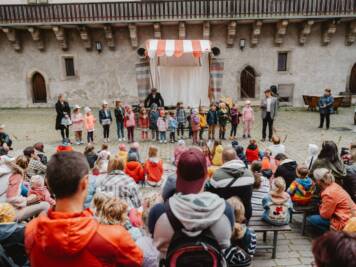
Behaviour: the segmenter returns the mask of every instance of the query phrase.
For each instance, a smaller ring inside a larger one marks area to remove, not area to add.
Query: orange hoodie
[[[95,220],[91,211],[88,209],[78,213],[65,213],[49,210],[47,214],[42,214],[27,224],[25,231],[25,242],[26,250],[30,260],[31,266],[37,267],[90,266],[94,267],[109,266],[141,266],[143,261],[143,256],[142,252],[136,245],[127,231],[122,226],[116,225],[101,225]]]
[[[147,180],[153,182],[157,183],[160,182],[161,179],[163,174],[163,161],[157,158],[151,158],[147,160],[145,164],[145,172],[147,175]]]
[[[144,181],[144,170],[141,163],[140,163],[136,161],[129,161],[131,162],[127,162],[125,168],[125,172],[128,176],[132,177],[135,181],[137,183],[140,181]]]

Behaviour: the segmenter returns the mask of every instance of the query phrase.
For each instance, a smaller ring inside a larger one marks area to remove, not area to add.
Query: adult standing
[[[325,95],[321,96],[319,101],[318,104],[320,116],[320,123],[319,128],[323,128],[324,122],[325,119],[326,121],[326,129],[328,130],[330,126],[330,114],[332,113],[333,109],[334,98],[332,97],[330,89],[325,89],[324,94]]]
[[[124,133],[124,129],[125,111],[123,105],[122,107],[122,103],[120,100],[116,100],[115,103],[115,108],[114,113],[116,121],[117,129],[117,134],[119,141],[125,141]]]
[[[56,113],[57,111],[55,130],[60,130],[63,144],[70,143],[69,136],[69,127],[71,123],[70,117],[71,113],[69,105],[67,101],[65,101],[63,94],[58,95],[58,100],[55,105]]]
[[[154,102],[158,107],[164,107],[164,102],[163,98],[159,92],[158,93],[156,88],[152,88],[151,91],[151,92],[146,98],[144,102],[144,106],[147,108],[150,108]]]
[[[261,100],[261,106],[260,104],[262,118],[263,122],[262,137],[262,141],[264,142],[266,138],[266,134],[267,124],[269,128],[269,141],[271,141],[273,133],[273,126],[274,118],[275,118],[277,114],[278,104],[278,100],[276,97],[272,96],[272,92],[270,89],[266,89],[264,93],[265,94],[265,98]]]
[[[99,112],[99,121],[103,128],[103,133],[104,141],[105,143],[109,142],[109,139],[110,125],[112,121],[111,111],[108,109],[108,105],[107,101],[104,100],[102,103],[102,108]]]

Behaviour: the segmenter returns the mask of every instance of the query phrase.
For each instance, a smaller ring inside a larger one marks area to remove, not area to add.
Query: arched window
[[[255,70],[250,66],[246,66],[241,73],[240,80],[241,98],[255,98],[256,77],[256,75]]]
[[[32,81],[32,93],[33,103],[46,103],[47,101],[47,96],[45,79],[44,78],[40,73],[36,72],[33,74]]]

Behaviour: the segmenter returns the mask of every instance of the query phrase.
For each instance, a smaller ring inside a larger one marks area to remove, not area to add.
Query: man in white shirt
[[[260,106],[262,111],[261,113],[263,121],[262,138],[261,142],[262,141],[264,142],[266,138],[266,132],[267,126],[268,124],[269,132],[269,141],[271,141],[273,133],[273,122],[276,115],[277,114],[278,102],[277,98],[272,96],[272,93],[270,89],[266,89],[264,93],[265,93],[265,98],[261,100],[261,104]]]

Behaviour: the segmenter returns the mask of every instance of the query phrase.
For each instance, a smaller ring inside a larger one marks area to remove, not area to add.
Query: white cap
[[[76,104],[74,107],[74,109],[80,109],[81,107],[80,106]]]
[[[84,109],[85,113],[87,113],[91,111],[92,110],[88,107],[85,107]]]
[[[245,103],[246,105],[250,105],[251,103],[250,99],[249,101],[248,99]]]
[[[102,103],[104,105],[108,105],[108,102],[105,100],[103,100]]]

